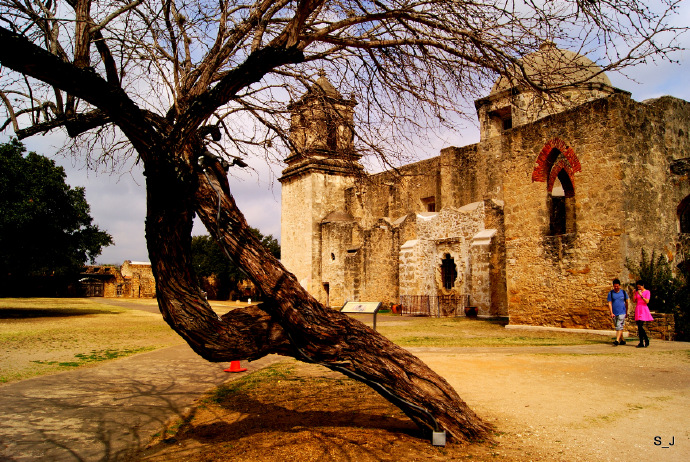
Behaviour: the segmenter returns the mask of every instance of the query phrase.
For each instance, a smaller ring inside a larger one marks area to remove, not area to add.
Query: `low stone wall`
[[[644,323],[644,328],[650,338],[665,340],[674,340],[675,336],[675,320],[673,314],[651,312],[654,321]],[[626,328],[630,335],[637,337],[637,326],[633,316],[630,316],[626,324]]]

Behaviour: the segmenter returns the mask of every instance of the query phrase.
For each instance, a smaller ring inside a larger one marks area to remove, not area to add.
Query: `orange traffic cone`
[[[229,368],[228,369],[224,369],[225,372],[232,372],[234,373],[239,372],[243,372],[247,370],[246,368],[242,368],[240,364],[240,361],[232,361]]]

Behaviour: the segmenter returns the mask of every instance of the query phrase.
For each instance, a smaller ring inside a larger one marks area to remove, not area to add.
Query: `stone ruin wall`
[[[156,288],[155,281],[150,263],[134,262],[126,259],[120,267],[104,265],[91,265],[85,267],[85,272],[81,275],[91,279],[96,280],[102,287],[102,296],[105,298],[156,298]]]
[[[342,306],[345,300],[352,300],[352,294],[347,290],[349,286],[345,276],[347,268],[353,262],[348,263],[348,256],[359,249],[352,244],[353,228],[359,226],[353,221],[334,221],[323,223],[321,227],[322,250],[321,255],[321,273],[322,281],[329,284],[329,297],[324,302],[332,306]]]
[[[504,201],[492,200],[485,200],[485,229],[495,229],[496,233],[492,240],[489,252],[489,258],[488,267],[489,273],[488,278],[490,285],[490,303],[491,311],[486,315],[504,317],[508,316],[508,303],[506,287],[506,250],[505,235],[504,212]]]
[[[386,304],[399,303],[398,257],[401,245],[416,236],[414,213],[425,211],[425,204],[419,198],[438,197],[438,158],[433,158],[402,167],[398,172],[385,172],[358,179],[353,185],[345,190],[345,205],[339,210],[345,210],[352,218],[351,223],[322,223],[321,230],[322,249],[320,254],[323,271],[322,280],[329,283],[329,302],[331,306],[341,306],[346,300],[381,301]]]
[[[323,281],[329,283],[330,305],[335,306],[347,300],[377,300],[397,304],[399,293],[434,295],[444,292],[440,279],[440,267],[444,252],[451,254],[458,265],[458,279],[456,293],[467,293],[466,281],[468,272],[468,247],[473,235],[484,228],[484,206],[476,206],[462,212],[449,208],[440,213],[426,213],[427,203],[420,199],[434,197],[437,208],[441,206],[440,157],[402,167],[398,173],[386,172],[366,178],[346,191],[346,209],[353,221],[347,223],[323,223],[321,232],[322,246],[321,256]],[[419,240],[412,253],[400,248],[406,241]]]
[[[399,243],[398,238],[398,230],[384,220],[380,220],[377,224],[365,232],[362,258],[364,262],[362,275],[364,286],[361,300],[368,301],[381,301],[387,304],[398,303],[398,272],[397,268]]]
[[[675,210],[677,198],[663,198],[655,190],[666,189],[662,157],[666,155],[659,138],[643,128],[660,127],[658,118],[638,105],[638,124],[627,123],[623,111],[635,105],[626,95],[618,95],[609,99],[599,100],[578,108],[577,118],[569,112],[543,119],[540,123],[517,128],[506,134],[503,152],[510,153],[504,160],[506,174],[504,182],[507,272],[507,281],[511,324],[610,329],[611,323],[606,302],[606,296],[613,278],[627,279],[628,275],[624,268],[626,256],[635,258],[641,244],[658,250],[674,240],[673,219],[657,226],[640,227],[630,218],[631,214],[646,214],[660,222],[661,211]],[[574,174],[575,194],[576,233],[549,237],[546,183],[530,181],[535,161],[545,142],[558,137],[573,148],[582,166],[582,172]],[[655,185],[647,184],[652,190],[651,196],[633,195],[625,178],[629,168],[636,168],[640,162],[657,179]],[[651,141],[638,144],[624,142],[628,138]]]
[[[454,295],[470,294],[470,304],[478,307],[480,316],[507,316],[507,301],[505,289],[505,260],[503,254],[498,254],[504,248],[502,218],[503,211],[501,202],[489,200],[466,205],[461,208],[446,207],[438,214],[416,214],[417,239],[405,242],[400,251],[400,295]],[[458,274],[453,288],[449,290],[443,287],[441,268],[443,258],[447,254],[453,258]],[[478,240],[478,235],[489,235]],[[487,228],[487,225],[495,225],[495,228]]]
[[[386,219],[379,219],[373,227],[366,229],[354,221],[343,221],[323,222],[322,227],[322,280],[329,283],[330,294],[329,300],[330,306],[341,306],[348,300],[371,301],[380,301],[386,304],[398,303],[398,256],[400,244],[400,236],[409,234],[411,225],[406,218],[393,223]]]
[[[416,228],[417,234],[414,245],[400,250],[400,293],[406,295],[435,295],[466,294],[470,292],[469,281],[470,274],[469,261],[469,244],[473,235],[484,228],[484,208],[477,203],[463,210],[447,207],[437,214],[425,213],[416,215]],[[447,290],[442,286],[441,273],[442,259],[446,253],[452,257],[457,267],[457,278],[453,289]]]
[[[381,300],[387,303],[396,303],[399,294],[418,295],[470,294],[471,268],[469,249],[474,235],[490,225],[499,231],[485,259],[483,282],[491,286],[485,315],[507,315],[502,203],[484,204],[483,198],[489,196],[480,191],[490,182],[495,183],[491,190],[500,191],[495,175],[500,169],[495,166],[487,170],[476,158],[476,146],[445,149],[441,156],[402,167],[398,172],[386,172],[362,179],[346,191],[346,209],[353,221],[346,232],[343,224],[324,224],[322,230],[323,248],[321,254],[324,282],[329,282],[331,305],[335,306],[347,300]],[[445,253],[452,255],[458,269],[456,287],[449,291],[442,287],[440,266]],[[427,203],[420,199],[434,197],[436,210],[443,207],[441,212],[426,213]],[[478,203],[467,207],[448,205],[477,197]],[[401,246],[409,241],[415,241],[415,245]],[[341,259],[336,248],[345,253]],[[484,213],[485,206],[491,209],[491,213]]]
[[[122,275],[130,286],[124,290],[130,297],[137,298],[156,298],[156,291],[155,280],[153,276],[151,264],[148,263],[142,264],[125,260],[120,270]]]
[[[677,208],[680,202],[690,194],[690,182],[687,175],[676,175],[669,173],[672,160],[690,157],[690,103],[672,97],[664,97],[642,103],[631,101],[621,107],[621,122],[629,136],[622,147],[623,159],[621,176],[624,192],[625,221],[628,232],[628,257],[638,263],[643,246],[650,255],[652,250],[662,253],[673,262],[679,249]]]
[[[459,208],[465,205],[479,201],[485,198],[484,191],[490,189],[486,184],[487,176],[483,173],[488,167],[486,160],[480,158],[477,151],[477,144],[464,147],[450,147],[442,149],[440,155],[441,190],[440,197],[441,207],[450,207]]]
[[[347,203],[347,212],[362,223],[365,228],[372,227],[379,218],[387,218],[394,221],[411,213],[427,212],[425,205],[420,199],[434,197],[438,210],[440,194],[439,173],[439,157],[435,157],[402,167],[396,171],[388,171],[370,176],[362,179],[346,191]]]

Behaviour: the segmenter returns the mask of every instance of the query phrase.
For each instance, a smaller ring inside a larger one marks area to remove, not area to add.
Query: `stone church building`
[[[84,267],[79,283],[82,294],[89,297],[122,298],[156,298],[155,280],[152,272],[151,263],[126,260],[120,267],[108,265],[93,265]]]
[[[487,97],[475,101],[481,131],[478,144],[441,149],[440,155],[390,171],[372,175],[365,174],[353,145],[353,113],[356,101],[345,98],[322,76],[300,100],[291,104],[293,149],[282,176],[282,262],[320,302],[336,307],[349,301],[379,301],[390,304],[417,305],[423,300],[430,315],[463,314],[451,304],[475,306],[482,317],[508,317],[511,325],[612,329],[605,297],[615,277],[629,283],[631,276],[625,268],[626,258],[638,262],[641,250],[662,252],[677,263],[690,231],[690,103],[669,96],[637,103],[628,92],[612,87],[608,78],[589,59],[546,43],[541,49],[522,61],[531,78],[557,74],[563,83],[588,82],[566,87],[548,101],[501,76]]]

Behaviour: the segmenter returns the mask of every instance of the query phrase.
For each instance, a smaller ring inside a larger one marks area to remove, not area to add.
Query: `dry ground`
[[[237,379],[198,402],[185,421],[172,422],[153,440],[141,458],[147,461],[253,461],[482,460],[616,461],[631,460],[685,461],[690,450],[690,344],[653,341],[650,348],[612,347],[606,337],[577,334],[512,331],[495,324],[465,320],[441,320],[379,317],[379,331],[411,350],[447,380],[480,416],[496,428],[490,440],[462,446],[450,443],[442,448],[434,447],[400,411],[366,387],[318,366],[289,361],[250,375],[238,374]],[[159,318],[153,300],[139,305],[137,311],[78,302],[75,306],[57,306],[50,300],[36,312],[32,301],[13,300],[12,307],[0,306],[0,365],[4,371],[28,362],[39,373],[51,372],[43,362],[53,358],[60,361],[109,349],[119,351],[162,346],[180,341]],[[127,332],[125,340],[112,337],[112,332]]]
[[[195,408],[186,421],[177,421],[155,438],[142,458],[148,462],[217,461],[394,461],[433,460],[494,460],[496,445],[488,442],[462,446],[433,447],[420,433],[417,427],[398,409],[363,385],[319,366],[289,361],[280,365],[223,387],[207,397]]]
[[[690,398],[687,393],[690,380],[690,345],[655,342],[656,350],[600,345],[518,348],[412,348],[413,352],[444,376],[475,411],[495,426],[491,439],[464,446],[450,443],[445,447],[433,447],[400,411],[366,387],[321,367],[291,361],[243,378],[203,399],[185,421],[172,422],[168,429],[157,436],[143,456],[144,461],[378,461],[466,460],[485,461],[613,461],[636,460],[685,461],[690,450]]]

